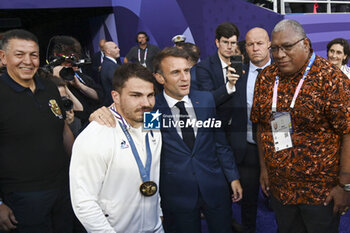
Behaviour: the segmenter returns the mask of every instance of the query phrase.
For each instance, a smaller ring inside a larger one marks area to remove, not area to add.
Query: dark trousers
[[[55,189],[43,191],[29,192],[15,192],[4,194],[4,203],[11,208],[18,222],[17,229],[10,232],[15,233],[69,233],[73,232],[73,211],[71,205],[68,187],[65,187],[61,189]]]
[[[329,204],[328,206],[320,205],[307,205],[303,204],[295,205],[284,205],[274,197],[271,197],[271,204],[275,214],[279,231],[277,232],[282,233],[338,233],[338,229],[340,220],[340,214],[333,214],[333,205]]]
[[[241,201],[241,212],[242,224],[244,227],[246,233],[252,233],[256,232],[257,202],[258,204],[259,186],[260,169],[259,158],[257,145],[248,143],[247,144],[245,155],[242,161],[238,165],[239,172],[240,176],[240,182],[243,189],[243,197]]]
[[[163,215],[164,217],[163,226],[166,233],[201,233],[201,225],[200,212],[202,212],[205,216],[210,233],[232,233],[231,218],[232,207],[231,201],[228,196],[227,201],[221,206],[213,208],[209,207],[203,200],[200,195],[198,202],[196,206],[193,210],[173,210],[163,209]]]

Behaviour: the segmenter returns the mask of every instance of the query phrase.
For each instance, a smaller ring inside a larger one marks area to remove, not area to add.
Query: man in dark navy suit
[[[233,94],[235,91],[234,83],[227,79],[228,71],[230,63],[230,57],[235,54],[239,35],[239,29],[232,23],[226,22],[219,25],[216,30],[216,38],[215,42],[218,49],[216,53],[197,64],[196,75],[198,89],[212,92],[217,108],[217,114],[223,121],[225,130],[231,118],[231,101]]]
[[[245,67],[243,76],[239,78],[235,86],[235,92],[231,95],[222,91],[222,95],[214,95],[217,98],[216,103],[225,102],[224,109],[217,107],[218,115],[222,116],[226,120],[227,124],[225,127],[228,138],[235,155],[240,174],[244,194],[241,207],[242,223],[245,229],[244,232],[256,232],[256,226],[257,204],[259,189],[259,179],[260,173],[258,152],[255,140],[253,138],[253,126],[249,118],[253,99],[254,87],[256,78],[260,71],[271,63],[269,49],[270,43],[268,34],[263,28],[252,28],[246,35],[246,50],[250,60],[249,66]],[[202,70],[197,71],[197,77],[199,86],[204,90],[209,90],[214,93],[219,91],[224,86],[223,77],[215,74],[221,74],[220,64],[216,59],[215,63],[215,57],[223,58],[218,45],[218,54],[209,58],[207,63],[202,64]]]
[[[245,232],[250,233],[256,232],[256,226],[257,206],[259,190],[259,181],[260,173],[259,156],[255,138],[252,133],[257,130],[250,120],[250,113],[252,105],[256,78],[263,68],[271,64],[270,53],[269,49],[270,43],[268,33],[263,28],[252,28],[246,35],[246,50],[250,61],[249,65],[244,68],[245,72],[241,78],[236,82],[236,91],[233,96],[232,101],[233,110],[231,123],[228,132],[229,141],[236,157],[236,161],[238,166],[241,179],[242,186],[244,190],[244,195],[241,204],[242,223],[245,228]]]
[[[92,69],[94,73],[92,77],[94,77],[95,81],[98,83],[100,82],[99,77],[100,72],[101,68],[101,65],[103,61],[104,54],[103,47],[106,41],[105,39],[101,39],[99,42],[99,45],[100,51],[97,52],[93,54],[92,59]]]
[[[101,65],[101,82],[104,92],[105,95],[103,103],[104,105],[108,106],[113,102],[111,94],[112,89],[112,82],[114,73],[116,69],[119,65],[116,59],[120,57],[120,50],[116,43],[112,42],[113,41],[109,41],[104,44],[103,48],[104,52],[104,56],[103,61]]]
[[[195,127],[181,127],[180,123],[173,127],[166,127],[163,123],[162,132],[163,144],[161,158],[161,176],[160,187],[161,201],[164,218],[164,227],[167,232],[201,232],[200,211],[204,212],[210,232],[231,232],[231,209],[229,187],[231,187],[233,194],[232,200],[237,201],[241,199],[242,191],[238,178],[239,178],[232,151],[226,141],[224,133],[219,124],[208,128],[200,127],[196,122]],[[185,51],[174,47],[164,49],[158,54],[154,61],[155,76],[158,82],[163,85],[164,91],[156,97],[156,103],[154,109],[162,112],[163,122],[171,121],[175,123],[181,121],[185,115],[188,121],[199,122],[211,121],[217,118],[213,96],[209,93],[190,90],[191,79],[190,74],[189,56]]]

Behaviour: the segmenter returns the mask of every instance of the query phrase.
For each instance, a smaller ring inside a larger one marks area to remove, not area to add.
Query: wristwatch
[[[344,191],[350,192],[350,184],[343,184],[338,181],[338,185],[342,188],[344,189]]]

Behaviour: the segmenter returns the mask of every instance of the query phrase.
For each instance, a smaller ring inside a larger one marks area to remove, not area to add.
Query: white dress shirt
[[[188,95],[184,96],[182,100],[178,100],[171,97],[164,92],[166,91],[163,91],[163,92],[165,99],[167,102],[172,114],[174,121],[177,122],[180,120],[180,111],[179,109],[175,104],[180,101],[184,101],[184,104],[187,112],[189,116],[190,120],[197,120],[195,112],[191,101]],[[180,136],[182,139],[182,134],[181,129],[177,123],[176,128],[177,132]],[[197,130],[196,123],[194,127],[193,126],[195,137],[197,134]]]
[[[116,59],[113,58],[108,56],[104,56],[114,62],[116,65],[117,63]]]

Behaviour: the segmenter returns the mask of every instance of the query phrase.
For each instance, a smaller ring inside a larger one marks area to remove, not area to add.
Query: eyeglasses
[[[271,49],[272,53],[277,53],[279,50],[280,49],[284,52],[286,52],[291,51],[294,46],[301,41],[302,41],[306,38],[303,38],[299,40],[292,44],[283,45],[279,46],[270,46],[269,48]]]
[[[220,44],[221,42],[224,46],[228,47],[229,45],[232,46],[232,47],[237,45],[237,41],[233,42],[228,41],[224,40],[226,41],[220,41]]]

